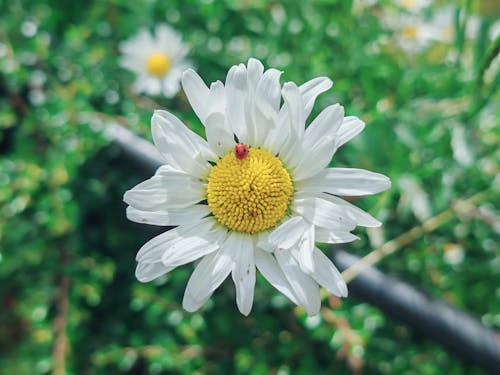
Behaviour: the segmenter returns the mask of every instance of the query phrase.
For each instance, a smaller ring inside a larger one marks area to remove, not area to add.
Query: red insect
[[[249,151],[249,146],[243,143],[238,143],[240,144],[236,144],[234,149],[235,151],[235,155],[237,159],[241,160],[245,159],[248,155]]]

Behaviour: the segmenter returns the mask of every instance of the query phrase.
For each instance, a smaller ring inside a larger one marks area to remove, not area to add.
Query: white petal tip
[[[255,64],[262,65],[262,62],[256,58],[252,57],[250,57],[248,61],[247,65],[250,64]]]
[[[238,308],[241,314],[245,316],[248,316],[250,313],[252,309],[252,308],[251,304],[249,307],[243,306],[238,306]]]
[[[208,296],[206,300],[200,301],[192,297],[192,295],[186,291],[183,298],[182,305],[183,309],[191,313],[192,313],[198,310],[203,306],[210,296]]]
[[[159,117],[164,117],[166,113],[168,113],[167,111],[159,109],[155,109],[153,113],[153,114],[152,118]]]
[[[293,82],[291,81],[287,81],[289,82],[285,82],[283,86],[282,91],[284,93],[288,91],[294,89],[292,90],[298,89],[297,85]]]
[[[197,73],[193,70],[195,69],[189,68],[188,68],[184,70],[182,74],[182,78],[184,79],[184,77],[192,74],[196,74],[197,76]]]
[[[339,297],[344,297],[344,298],[348,296],[348,289],[346,284],[344,280],[337,282],[337,286],[340,292],[339,295],[340,293]]]
[[[129,196],[130,190],[128,190],[124,193],[123,197],[123,201],[129,205],[130,205],[129,201],[128,197],[129,199]]]
[[[200,306],[193,301],[186,301],[186,299],[184,299],[182,305],[183,309],[191,313],[196,312],[198,309],[199,311]]]
[[[139,282],[144,283],[150,282],[159,276],[151,272],[150,268],[149,266],[142,263],[138,263],[135,273],[135,276]]]
[[[306,308],[307,315],[310,317],[314,316],[319,314],[320,307],[319,307],[316,309],[317,308],[310,310]]]
[[[324,90],[326,91],[330,89],[333,85],[333,81],[328,77],[320,77],[318,78],[322,78],[324,83],[327,88]]]
[[[181,83],[184,90],[187,85],[193,83],[193,85],[197,81],[203,82],[201,78],[196,72],[196,71],[191,68],[187,68],[182,72],[181,81]]]
[[[199,308],[185,303],[184,302],[182,306],[183,308],[183,309],[190,313],[193,313],[199,310]]]
[[[381,189],[380,192],[387,190],[391,187],[392,184],[390,179],[387,177],[386,177],[387,179],[382,182],[380,188]]]

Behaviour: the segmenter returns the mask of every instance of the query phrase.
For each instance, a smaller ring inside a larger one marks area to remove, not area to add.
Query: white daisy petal
[[[275,252],[275,256],[285,276],[292,288],[299,304],[304,307],[310,316],[318,314],[321,304],[319,289],[318,285],[307,275],[303,273],[294,257],[289,250],[283,250]]]
[[[180,89],[180,83],[181,79],[185,66],[177,66],[171,69],[170,73],[165,77],[161,83],[162,87],[163,95],[168,98],[174,97]]]
[[[328,243],[332,244],[339,243],[346,243],[354,241],[360,239],[358,237],[350,233],[350,232],[324,228],[316,227],[315,230],[315,241],[321,243]]]
[[[233,248],[231,249],[233,256],[233,260],[234,264],[232,272],[232,276],[236,291],[236,300],[239,311],[246,316],[250,313],[253,302],[254,290],[256,277],[255,272],[255,265],[253,244],[250,236],[233,232],[230,236],[234,237]]]
[[[325,137],[334,139],[336,137],[338,130],[342,123],[344,118],[344,108],[338,104],[334,104],[325,108],[312,122],[305,131],[304,140],[304,145],[305,149],[309,149],[318,143],[322,141]]]
[[[303,198],[295,199],[292,205],[292,210],[305,218],[310,222],[319,227],[328,228],[332,227],[343,230],[349,231],[355,228],[356,224],[355,221],[345,216],[342,208],[325,200],[318,198],[311,197],[309,198]]]
[[[356,222],[358,226],[371,227],[377,227],[381,226],[381,222],[376,219],[372,216],[366,212],[352,204],[338,197],[323,193],[319,195],[321,198],[329,201],[335,204],[342,206],[345,211],[346,215]]]
[[[295,181],[299,181],[313,176],[328,166],[336,149],[335,144],[337,136],[337,132],[342,123],[344,116],[344,109],[341,105],[335,104],[325,108],[314,120],[307,128],[304,136],[303,149],[308,151],[302,155],[302,159],[297,167],[294,171],[295,177]]]
[[[270,243],[269,242],[268,238],[271,231],[269,230],[263,230],[265,231],[258,232],[254,235],[255,237],[256,248],[260,249],[267,252],[271,253],[273,252],[275,247]]]
[[[273,255],[267,252],[256,249],[255,254],[255,262],[256,266],[261,273],[267,281],[288,298],[295,304],[300,305],[291,287],[284,274]]]
[[[195,311],[201,307],[208,299],[212,294],[222,283],[232,271],[234,262],[230,255],[230,251],[234,250],[232,247],[232,241],[228,238],[221,247],[219,251],[214,252],[205,256],[196,267],[189,280],[184,293],[183,306],[187,311]]]
[[[210,149],[206,141],[185,127],[176,117],[165,111],[155,111],[153,116],[151,125],[153,138],[155,145],[167,162],[176,168],[196,176],[204,176],[209,172],[210,166],[205,160],[215,160],[216,156]]]
[[[183,45],[181,36],[171,27],[164,24],[160,24],[155,28],[155,32],[157,43],[171,60],[176,60],[180,58],[184,57],[186,46]]]
[[[340,147],[344,144],[349,141],[360,133],[365,127],[365,123],[358,118],[354,116],[348,116],[344,118],[344,119],[338,131],[338,137],[335,144],[336,149]]]
[[[206,119],[206,133],[207,139],[211,148],[215,151],[217,155],[221,157],[227,154],[235,145],[234,138],[233,134],[229,132],[225,126],[225,118],[223,114],[218,112],[214,112],[209,115]]]
[[[245,104],[247,85],[247,78],[246,67],[242,64],[231,68],[227,76],[225,85],[226,91],[226,119],[229,125],[231,124],[234,133],[238,137],[239,141],[244,143],[248,143],[249,134],[249,130],[246,125],[245,120]]]
[[[304,152],[301,160],[298,165],[293,171],[295,177],[295,181],[300,181],[314,176],[323,170],[328,166],[333,156],[334,150],[334,142],[332,138],[326,137],[309,148],[304,148]]]
[[[166,244],[162,244],[160,245],[166,248],[162,256],[162,263],[168,267],[176,267],[193,261],[216,250],[220,247],[220,242],[224,236],[223,232],[219,230],[211,231],[208,230],[208,224],[205,228],[201,225],[181,234],[183,236]]]
[[[298,87],[292,82],[288,82],[284,84],[282,92],[284,103],[277,120],[283,122],[285,126],[289,126],[288,138],[282,145],[279,151],[280,158],[290,167],[295,167],[300,164],[301,158],[305,150],[302,147],[302,141],[305,130],[304,128],[305,124],[304,111],[301,103],[302,101]]]
[[[206,117],[206,104],[209,93],[209,89],[198,74],[192,69],[189,69],[183,72],[182,79],[182,86],[184,91],[193,110],[201,121],[203,124]]]
[[[164,178],[161,176],[153,176],[153,177],[140,183],[131,189],[125,192],[123,199],[125,203],[142,210],[154,210],[161,206],[165,207],[167,200],[166,188],[163,182]],[[184,204],[189,205],[189,200]]]
[[[190,229],[190,224],[185,226],[180,226],[165,232],[153,238],[141,247],[136,256],[136,261],[139,263],[159,263],[168,244],[181,238],[182,234]]]
[[[122,53],[127,53],[129,54],[134,53],[138,53],[137,48],[137,44],[150,44],[152,43],[151,39],[151,35],[149,33],[146,28],[141,28],[138,32],[136,36],[132,38],[127,41],[120,43],[119,48]]]
[[[268,235],[267,241],[272,248],[277,249],[288,249],[295,245],[299,240],[301,238],[306,226],[305,222],[301,216],[296,216],[289,219],[279,226],[273,231]]]
[[[160,261],[155,263],[138,263],[135,274],[136,278],[141,282],[145,283],[153,280],[171,271],[175,267],[168,267],[164,266]]]
[[[186,311],[190,312],[194,312],[196,311],[206,303],[211,296],[212,295],[208,295],[204,298],[206,299],[198,300],[194,299],[191,295],[185,292],[183,297],[182,306]],[[213,254],[208,254],[210,255],[205,256],[204,259],[209,256]]]
[[[163,226],[172,226],[192,223],[194,220],[198,220],[210,214],[209,206],[203,205],[195,205],[179,210],[151,211],[142,211],[131,206],[127,207],[126,214],[129,220],[139,223]]]
[[[256,100],[256,105],[266,118],[271,118],[278,113],[281,97],[281,89],[279,81],[282,73],[275,69],[270,69],[265,71],[256,88],[255,96]]]
[[[130,70],[139,75],[142,73],[143,67],[142,68],[143,62],[141,58],[137,58],[127,57],[128,58],[121,57],[119,60],[119,65],[124,68]]]
[[[126,203],[135,208],[144,211],[179,209],[194,205],[204,199],[205,189],[203,185],[191,177],[183,173],[171,173],[167,175],[156,175],[149,179],[144,181],[125,193],[123,199]]]
[[[194,224],[186,225],[182,225],[155,237],[142,246],[135,259],[140,263],[156,263],[160,261],[167,267],[175,267],[197,259],[202,256],[216,250],[219,246],[219,241],[222,237],[220,231],[213,230],[213,218],[206,218]]]
[[[165,131],[171,133],[168,135],[178,134],[181,138],[180,140],[188,144],[191,150],[200,152],[202,156],[209,160],[213,157],[213,152],[207,143],[207,141],[189,129],[175,116],[167,111],[161,110],[155,110],[153,116],[152,123],[155,123]]]
[[[226,102],[225,88],[222,82],[218,81],[211,84],[208,96],[206,100],[206,108],[204,121],[206,126],[206,121],[208,116],[214,113],[225,114]],[[231,128],[227,128],[228,133],[232,133]]]
[[[137,80],[133,83],[132,88],[133,91],[138,93],[143,92],[149,95],[159,95],[162,89],[162,85],[161,81],[152,77],[145,77],[141,75]]]
[[[193,177],[186,173],[181,170],[177,169],[170,165],[166,164],[161,166],[155,171],[155,176],[168,176],[175,175],[184,176],[187,178],[195,179]]]
[[[286,82],[283,87],[282,92],[283,98],[285,102],[285,106],[287,106],[289,119],[292,133],[296,135],[297,139],[295,140],[302,140],[305,131],[304,127],[305,123],[304,109],[301,104],[302,98],[298,87],[292,82]]]
[[[317,193],[322,192],[344,196],[357,196],[374,194],[388,189],[391,185],[389,178],[381,174],[360,169],[348,168],[328,168],[311,178],[296,182],[296,190],[302,192],[310,192]]]
[[[281,90],[279,81],[281,73],[280,71],[273,69],[268,69],[263,75],[256,88],[254,106],[252,113],[253,125],[253,135],[252,144],[262,145],[264,142],[268,132],[274,125],[279,109],[281,97]]]
[[[309,274],[313,279],[331,293],[340,297],[347,297],[348,293],[347,286],[339,271],[325,254],[317,248],[314,248],[312,255],[314,264],[313,268]]]
[[[265,134],[265,138],[263,141],[263,147],[274,155],[279,154],[282,149],[282,147],[288,140],[289,135],[291,130],[289,126],[288,119],[288,111],[283,107],[278,114],[275,120],[271,122]]]
[[[316,99],[318,95],[328,90],[332,87],[333,83],[329,78],[325,77],[317,77],[303,84],[299,87],[302,98],[304,105],[304,118],[307,118],[312,110]]]
[[[194,312],[201,308],[209,299],[211,296],[211,294],[208,295],[203,299],[198,300],[194,299],[191,295],[185,292],[183,297],[182,306],[186,311],[190,312]],[[206,256],[205,255],[204,259],[208,257],[213,255],[214,254],[210,254]]]
[[[260,61],[254,58],[250,58],[248,61],[247,66],[247,79],[248,87],[253,89],[254,91],[262,76],[264,71],[264,67]]]
[[[313,272],[314,268],[313,259],[313,251],[315,244],[315,234],[314,225],[307,224],[302,236],[296,248],[292,249],[292,255],[294,255],[299,264],[300,268],[306,273]]]

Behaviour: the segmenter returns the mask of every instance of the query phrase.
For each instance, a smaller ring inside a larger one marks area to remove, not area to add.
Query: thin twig
[[[471,206],[481,201],[490,196],[491,190],[486,190],[472,196],[466,200],[460,201],[452,205],[452,207],[429,219],[420,225],[415,227],[395,238],[385,243],[362,258],[347,269],[342,272],[342,276],[346,282],[350,282],[365,269],[375,264],[388,255],[409,244],[426,232],[431,232],[448,221],[455,217],[456,212],[463,213],[469,211]]]
[[[69,290],[70,278],[65,274],[63,274],[59,283],[58,308],[58,312],[54,322],[55,341],[54,343],[52,355],[53,367],[52,375],[64,375],[66,372],[66,355],[68,351],[68,341],[66,329],[67,321],[67,316],[69,305]],[[61,248],[61,260],[63,272],[66,272],[67,266],[69,262],[69,254],[66,248]]]

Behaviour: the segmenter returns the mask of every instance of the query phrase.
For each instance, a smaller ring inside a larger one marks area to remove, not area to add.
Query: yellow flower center
[[[447,40],[451,40],[453,39],[455,30],[453,26],[452,25],[448,25],[442,29],[442,36]]]
[[[414,7],[417,3],[416,4],[416,0],[403,0],[402,2],[401,0],[401,5],[406,8],[410,8]]]
[[[164,76],[169,69],[171,64],[170,59],[165,54],[161,53],[152,53],[147,60],[146,65],[147,70],[150,74],[160,78]]]
[[[402,32],[403,36],[407,38],[408,39],[416,39],[417,35],[417,28],[414,26],[408,26],[404,28],[403,28]]]
[[[279,158],[266,151],[260,149],[250,148],[247,156],[241,160],[237,158],[234,152],[229,153],[219,160],[209,173],[207,191],[208,205],[212,213],[220,223],[233,230],[252,234],[275,226],[285,215],[294,191],[290,177]]]

